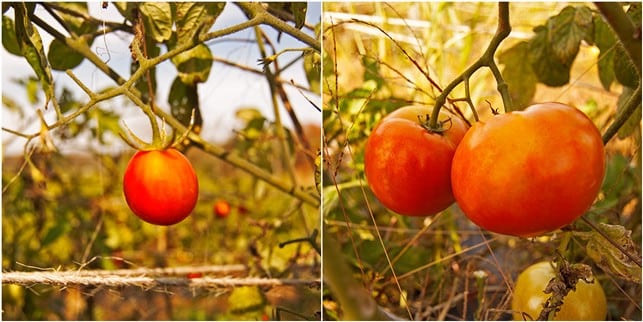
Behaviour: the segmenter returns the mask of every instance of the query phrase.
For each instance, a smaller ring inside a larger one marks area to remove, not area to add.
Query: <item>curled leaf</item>
[[[621,279],[641,284],[641,275],[642,271],[640,266],[629,258],[623,251],[640,259],[640,255],[631,237],[631,231],[626,229],[620,225],[612,225],[601,223],[597,226],[607,237],[618,245],[624,250],[622,251],[609,242],[600,234],[594,231],[580,235],[581,238],[587,239],[586,251],[589,257],[602,269]]]

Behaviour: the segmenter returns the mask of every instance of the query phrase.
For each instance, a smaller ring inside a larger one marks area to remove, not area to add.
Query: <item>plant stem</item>
[[[622,9],[622,4],[618,2],[596,2],[594,3],[605,19],[614,31],[623,45],[630,58],[635,65],[640,76],[642,72],[641,58],[642,59],[641,27],[634,24],[634,23]]]
[[[622,111],[610,126],[605,132],[602,137],[603,145],[607,144],[618,131],[632,115],[641,105],[641,101],[642,97],[641,93],[642,91],[641,84],[639,81],[639,85],[625,103]]]
[[[502,97],[504,106],[506,111],[512,110],[512,104],[507,85],[504,81],[500,72],[494,60],[494,55],[501,42],[511,33],[511,27],[509,19],[509,11],[508,2],[499,2],[499,9],[498,25],[496,31],[487,48],[481,57],[469,67],[459,76],[446,86],[442,92],[436,99],[432,113],[430,123],[430,128],[434,129],[438,129],[438,121],[439,111],[446,101],[449,94],[455,87],[472,76],[477,70],[485,66],[491,69],[492,73],[496,79],[498,86],[498,90]]]
[[[140,98],[141,94],[133,85],[136,80],[143,76],[147,70],[203,42],[230,34],[261,24],[265,19],[265,15],[273,17],[266,13],[236,25],[205,34],[198,34],[189,41],[179,45],[165,54],[148,59],[139,56],[140,66],[127,81],[123,78],[92,51],[83,39],[66,37],[41,19],[34,15],[29,15],[33,22],[51,35],[82,55],[119,85],[104,92],[96,94],[85,88],[81,87],[90,97],[89,101],[73,113],[60,118],[54,123],[48,126],[50,130],[65,125],[73,119],[86,112],[100,102],[124,94],[128,96]],[[190,132],[188,138],[204,151],[225,161],[238,168],[313,207],[319,207],[320,203],[318,198],[306,192],[298,186],[293,184],[284,184],[280,179],[241,157],[231,153],[219,146],[207,142],[194,132]],[[153,113],[160,117],[177,131],[182,133],[187,131],[186,127],[172,115],[156,108]],[[33,134],[20,135],[29,139],[37,137],[40,133],[38,132]],[[284,23],[287,26],[298,31],[295,33],[289,33],[296,37],[304,33]],[[321,45],[315,40],[318,50]],[[72,77],[76,82],[79,78]],[[138,102],[143,105],[142,101]],[[2,129],[6,131],[12,130]]]
[[[260,21],[290,35],[310,46],[318,52],[321,52],[321,46],[320,42],[302,31],[290,25],[269,13],[261,4],[253,2],[237,2],[236,5],[238,6],[250,17],[259,19]]]

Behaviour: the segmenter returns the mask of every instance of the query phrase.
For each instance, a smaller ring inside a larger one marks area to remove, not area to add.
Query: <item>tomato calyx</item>
[[[428,113],[424,117],[421,115],[417,115],[420,124],[423,128],[431,133],[434,133],[442,135],[451,128],[453,124],[451,118],[451,117],[441,121],[438,121],[436,127],[431,127],[431,117]],[[448,127],[444,125],[448,124]]]
[[[146,142],[138,137],[123,121],[123,126],[127,132],[121,131],[119,132],[119,136],[131,147],[137,150],[142,151],[165,150],[172,148],[184,141],[192,130],[194,126],[195,118],[195,110],[192,110],[192,112],[189,125],[186,131],[177,139],[176,136],[176,132],[172,132],[172,134],[168,136],[165,127],[166,124],[164,120],[159,130],[156,120],[151,122],[152,130],[152,142]]]
[[[544,293],[551,295],[545,303],[543,303],[543,308],[538,317],[537,320],[551,320],[554,316],[560,310],[564,300],[568,293],[576,290],[576,285],[581,280],[589,284],[594,283],[594,280],[591,268],[588,265],[579,263],[571,264],[561,257],[556,263],[554,269],[556,276],[550,280],[545,288]]]

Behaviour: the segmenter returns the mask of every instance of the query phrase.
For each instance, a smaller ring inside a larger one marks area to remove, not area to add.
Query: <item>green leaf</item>
[[[63,21],[65,21],[72,32],[79,36],[95,32],[99,26],[95,24],[90,20],[85,19],[76,15],[73,15],[61,10],[56,10]],[[88,6],[86,2],[60,2],[56,4],[59,7],[82,14],[86,16],[89,16]]]
[[[141,93],[141,97],[144,102],[149,102],[150,98],[150,92],[155,93],[157,88],[156,71],[156,66],[149,69],[149,82],[148,79],[148,75],[144,75],[135,82],[135,88]],[[133,74],[137,70],[139,66],[137,61],[132,61],[130,65],[130,72]],[[158,49],[155,45],[154,48]],[[151,92],[150,89],[150,84],[151,86]]]
[[[315,52],[306,52],[304,55],[304,61],[303,59],[304,68],[309,85],[310,90],[317,94],[320,94],[321,76],[321,58],[319,53]]]
[[[110,132],[116,136],[118,136],[121,131],[120,122],[121,118],[120,115],[114,112],[98,108],[93,108],[90,113],[90,117],[96,121],[91,129],[93,136],[98,139],[101,144],[105,144],[105,134]]]
[[[85,57],[79,53],[72,49],[66,45],[62,41],[55,39],[51,42],[47,56],[47,57],[51,65],[51,68],[55,70],[63,70],[72,69],[79,65],[83,61]]]
[[[598,72],[601,83],[606,90],[609,90],[615,78],[615,74],[613,66],[614,56],[614,47],[617,42],[613,31],[600,15],[596,15],[594,19],[594,41],[600,52],[598,59]]]
[[[150,37],[159,43],[169,40],[172,35],[172,12],[170,4],[167,2],[145,2],[140,5],[139,8],[146,26],[146,36]]]
[[[522,41],[498,55],[498,62],[504,65],[502,72],[502,76],[508,85],[513,104],[513,110],[521,110],[527,107],[531,101],[536,91],[536,84],[538,79],[534,73],[528,59],[529,55],[529,43]]]
[[[3,94],[2,97],[2,102],[3,106],[7,108],[7,110],[13,112],[18,113],[18,114],[22,119],[24,116],[24,111],[21,105],[12,98],[8,96]]]
[[[213,62],[212,54],[209,48],[205,44],[200,44],[195,47],[187,51],[181,53],[173,57],[171,60],[178,70],[178,76],[180,77],[181,81],[187,84],[194,84],[207,81]]]
[[[175,20],[177,37],[179,42],[181,42],[193,36],[195,29],[199,27],[203,24],[202,29],[208,31],[225,7],[225,2],[202,2],[198,3],[190,2],[178,2],[174,4],[175,8]]]
[[[265,299],[263,294],[260,289],[256,286],[243,286],[234,288],[228,299],[229,309],[234,312],[246,312],[262,308],[265,304]]]
[[[307,2],[291,2],[291,9],[295,19],[295,28],[300,29],[304,26],[306,17],[307,7]]]
[[[602,269],[623,280],[640,284],[641,282],[641,268],[628,257],[619,249],[609,242],[599,233],[593,231],[589,233],[585,233],[581,237],[588,240],[586,247],[587,255]],[[608,238],[620,246],[623,250],[637,258],[640,258],[640,254],[638,254],[636,246],[631,237],[632,231],[626,229],[620,225],[611,225],[603,223],[599,223],[598,228],[605,233]]]
[[[194,123],[195,127],[201,127],[202,123],[202,120],[199,108],[199,102],[198,98],[197,85],[189,85],[182,82],[179,77],[176,77],[172,84],[168,98],[168,102],[170,105],[172,115],[177,118],[180,122],[186,126],[190,124],[193,109],[196,109],[195,114],[195,121]]]
[[[640,77],[637,72],[634,63],[626,52],[622,44],[618,43],[614,51],[614,69],[615,77],[618,81],[618,82],[627,87],[635,88],[640,81]]]
[[[121,15],[126,19],[131,22],[134,22],[135,16],[134,18],[134,14],[135,10],[137,10],[139,2],[115,2],[113,3]]]
[[[635,130],[639,128],[641,120],[641,103],[639,102],[638,106],[634,112],[623,125],[618,132],[618,137],[623,139],[633,134]],[[625,104],[628,100],[630,96],[634,93],[634,89],[627,87],[623,87],[622,92],[618,99],[617,106],[617,114],[616,118],[619,118],[623,110]]]
[[[563,86],[569,82],[570,76],[571,62],[566,64],[555,58],[551,50],[548,37],[547,28],[543,26],[538,26],[533,30],[536,34],[529,42],[529,59],[532,69],[538,78],[539,81],[548,86]]]
[[[577,55],[580,45],[581,40],[585,40],[591,42],[593,34],[593,25],[592,14],[589,8],[584,6],[576,7],[567,6],[557,15],[548,19],[546,26],[547,28],[548,40],[551,46],[551,51],[560,62],[564,64],[571,64]]]
[[[36,28],[34,28],[29,19],[27,13],[28,7],[23,3],[14,5],[16,21],[16,36],[18,40],[22,55],[26,58],[40,81],[43,90],[46,96],[46,101],[45,106],[54,96],[53,78],[47,62],[47,58],[44,52],[42,41]]]
[[[10,53],[18,56],[22,56],[22,55],[18,41],[16,37],[15,25],[12,19],[8,17],[3,15],[2,18],[2,43],[5,49]]]
[[[263,116],[259,110],[253,107],[243,107],[245,108],[240,108],[235,112],[235,116],[240,120],[244,121],[244,123],[247,123],[254,119],[258,118],[263,117]]]
[[[49,229],[47,231],[41,242],[41,247],[45,247],[55,241],[64,234],[69,226],[67,222],[62,220],[58,221],[56,225],[55,225]]]

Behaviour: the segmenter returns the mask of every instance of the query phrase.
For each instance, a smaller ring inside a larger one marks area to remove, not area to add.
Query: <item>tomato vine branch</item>
[[[303,41],[319,51],[321,47],[320,42],[284,22],[279,23],[277,18],[269,14],[260,4],[238,4],[251,12],[251,19],[235,25],[208,33],[202,31],[205,22],[195,29],[195,35],[187,41],[179,44],[174,48],[161,55],[148,59],[141,54],[139,46],[133,46],[139,60],[139,68],[126,80],[122,77],[93,52],[84,39],[73,34],[67,37],[33,14],[28,15],[32,22],[63,43],[86,58],[120,86],[115,87],[100,93],[95,93],[83,85],[79,87],[89,96],[89,101],[75,111],[65,116],[60,114],[57,121],[46,127],[50,130],[63,126],[75,118],[84,113],[100,102],[122,95],[126,95],[131,99],[135,97],[140,99],[141,93],[132,85],[149,70],[160,63],[196,46],[201,43],[265,23],[277,29],[285,32]],[[283,183],[280,179],[237,155],[229,152],[219,146],[211,144],[202,139],[198,134],[190,131],[188,138],[204,151],[225,161],[288,194],[314,207],[319,207],[319,200],[296,185]],[[154,113],[165,121],[177,131],[186,132],[186,127],[172,115],[160,109],[154,109]],[[40,132],[20,135],[30,140],[39,136]],[[77,84],[82,82],[70,71],[66,72]],[[147,105],[139,100],[137,105]],[[17,132],[9,129],[2,128],[8,132]]]
[[[632,115],[636,109],[641,107],[642,92],[642,88],[640,82],[635,90],[625,103],[623,109],[614,121],[605,132],[602,137],[603,145],[607,144],[611,139],[619,130]]]
[[[639,76],[642,74],[642,56],[641,27],[634,24],[627,14],[623,11],[621,3],[615,2],[611,3],[607,2],[594,2],[595,5],[609,24],[616,34],[637,69]]]
[[[436,98],[435,105],[431,116],[430,127],[436,129],[439,127],[438,122],[439,111],[446,101],[448,96],[454,88],[471,77],[477,70],[483,67],[488,67],[491,71],[497,82],[497,88],[502,97],[504,106],[506,111],[512,110],[512,104],[508,89],[508,85],[504,80],[494,60],[494,55],[501,42],[511,33],[511,27],[509,19],[509,4],[506,2],[499,2],[499,12],[498,25],[496,31],[487,48],[480,58],[464,71],[461,75],[457,77],[443,89],[442,93]]]

